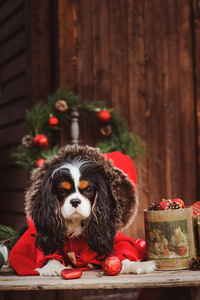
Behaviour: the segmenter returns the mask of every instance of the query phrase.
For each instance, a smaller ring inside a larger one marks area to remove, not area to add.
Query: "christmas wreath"
[[[63,127],[70,127],[72,109],[77,108],[81,116],[79,121],[86,120],[90,115],[93,120],[94,130],[98,129],[100,133],[100,138],[95,145],[100,148],[103,153],[115,151],[119,151],[127,155],[132,158],[144,154],[144,144],[138,135],[132,132],[128,132],[128,126],[125,120],[121,118],[117,110],[113,108],[110,109],[106,108],[106,104],[103,102],[90,102],[82,101],[79,96],[70,91],[58,89],[56,93],[48,97],[48,103],[39,103],[37,104],[26,112],[25,124],[27,132],[23,138],[21,144],[12,149],[12,156],[16,159],[16,163],[29,171],[43,164],[45,160],[49,158],[56,153],[59,147],[60,137],[59,133]]]

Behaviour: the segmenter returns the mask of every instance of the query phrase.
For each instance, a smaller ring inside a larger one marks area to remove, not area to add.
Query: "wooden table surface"
[[[127,275],[107,276],[103,276],[99,274],[99,271],[84,271],[82,277],[77,279],[65,280],[60,277],[51,277],[29,276],[17,276],[14,272],[9,269],[4,268],[0,270],[0,290],[8,291],[15,290],[43,290],[78,289],[110,289],[147,288],[174,287],[192,287],[200,286],[200,271],[183,270],[179,271],[157,271],[153,273],[149,274],[136,275],[134,274]]]

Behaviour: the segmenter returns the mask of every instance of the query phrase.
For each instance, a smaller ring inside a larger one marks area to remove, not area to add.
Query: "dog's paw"
[[[49,260],[45,266],[41,268],[36,269],[36,271],[38,271],[41,277],[42,276],[59,276],[61,275],[61,271],[64,269],[68,268],[61,264],[61,262],[53,259],[51,260]]]
[[[129,273],[138,274],[145,274],[154,272],[156,269],[156,265],[154,261],[148,261],[142,262],[138,261],[132,262],[127,259],[123,261],[122,262],[122,269],[120,273],[123,274],[131,274]]]

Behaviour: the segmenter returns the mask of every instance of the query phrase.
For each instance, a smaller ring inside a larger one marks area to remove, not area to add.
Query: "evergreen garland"
[[[102,135],[101,134],[102,139],[98,141],[96,145],[103,153],[115,151],[119,151],[127,155],[132,158],[143,155],[145,147],[139,136],[133,132],[129,133],[128,130],[128,125],[125,120],[121,118],[116,109],[107,109],[105,102],[87,102],[81,101],[80,97],[76,95],[71,91],[58,89],[56,93],[48,97],[48,102],[45,104],[39,103],[37,104],[26,112],[25,123],[27,134],[22,140],[22,143],[12,149],[12,156],[16,159],[16,163],[30,172],[38,164],[56,154],[59,147],[59,136],[58,132],[63,128],[70,125],[71,119],[70,114],[72,108],[76,107],[85,119],[90,115],[93,119],[95,129],[100,127]],[[108,121],[98,118],[98,113],[103,110],[110,117]],[[35,137],[40,138],[47,138],[42,144],[36,145]],[[54,124],[49,124],[49,120],[57,122]],[[40,134],[44,135],[42,137],[38,136]]]

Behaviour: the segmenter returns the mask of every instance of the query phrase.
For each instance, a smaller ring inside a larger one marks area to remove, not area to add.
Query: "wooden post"
[[[78,144],[79,138],[79,125],[78,121],[79,113],[77,108],[73,108],[71,114],[71,143],[74,144]]]

